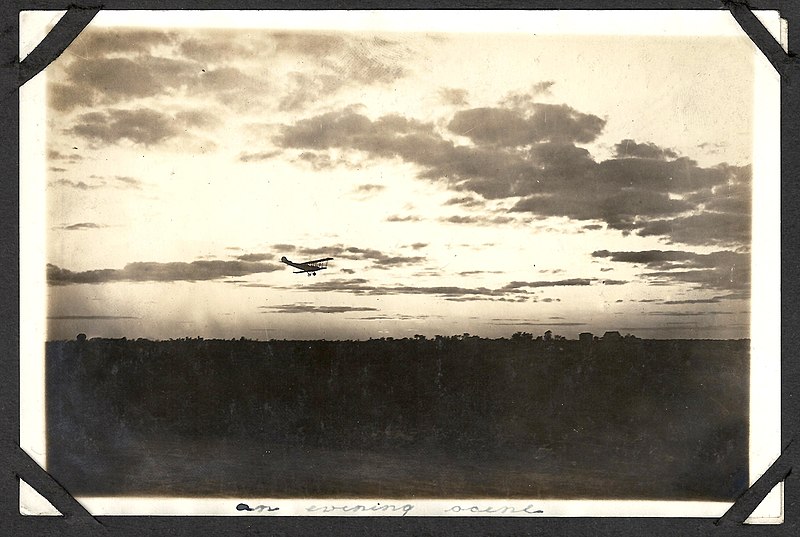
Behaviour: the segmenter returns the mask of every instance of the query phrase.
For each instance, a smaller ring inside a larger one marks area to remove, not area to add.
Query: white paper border
[[[661,11],[379,11],[253,12],[209,11],[182,12],[152,11],[103,11],[91,22],[93,26],[198,27],[314,29],[405,31],[613,35],[692,36],[742,36],[742,30],[727,11]],[[753,289],[751,305],[751,415],[750,454],[751,484],[772,464],[780,452],[780,79],[761,53],[757,53],[755,93],[753,227]],[[20,445],[39,464],[45,468],[46,450],[44,419],[44,352],[46,308],[45,255],[45,108],[45,76],[42,72],[20,89]],[[719,517],[732,505],[724,502],[580,500],[422,500],[413,502],[415,516],[520,516],[519,509],[524,516],[562,516]],[[403,511],[307,512],[310,506],[404,504],[404,500],[253,500],[213,498],[176,498],[80,497],[79,501],[94,515],[132,515],[155,514],[188,515],[254,514],[236,510],[237,504],[278,506],[280,510],[259,514],[302,515],[403,515]],[[754,513],[755,521],[767,522],[782,516],[782,489]],[[455,505],[512,509],[493,514],[446,510]],[[22,13],[20,35],[30,35],[24,18],[31,13]],[[544,511],[543,515],[524,513],[529,504]]]

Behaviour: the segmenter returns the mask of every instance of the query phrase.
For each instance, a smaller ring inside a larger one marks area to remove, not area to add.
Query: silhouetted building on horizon
[[[623,338],[619,331],[606,331],[602,337],[602,341],[607,342],[621,342]]]

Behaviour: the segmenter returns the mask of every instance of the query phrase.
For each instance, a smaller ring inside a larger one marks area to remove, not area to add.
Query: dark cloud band
[[[734,290],[748,293],[750,285],[750,254],[744,252],[718,251],[705,254],[676,250],[663,251],[659,250],[611,252],[606,250],[592,252],[594,258],[604,258],[614,262],[642,265],[649,269],[643,276],[653,282],[665,281],[675,283],[688,283],[704,288],[722,290]],[[692,299],[694,304],[699,300],[709,300],[712,304],[720,299]]]
[[[151,281],[159,282],[180,281],[202,281],[219,279],[227,277],[270,272],[282,270],[283,266],[278,264],[246,261],[201,260],[190,262],[173,262],[169,263],[143,262],[128,263],[123,269],[104,269],[76,272],[50,264],[47,265],[47,280],[50,285],[91,284],[126,281],[140,282]]]

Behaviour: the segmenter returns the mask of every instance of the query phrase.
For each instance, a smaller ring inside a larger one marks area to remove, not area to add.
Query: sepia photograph
[[[721,516],[779,453],[779,77],[728,12],[102,12],[22,93],[22,304],[22,443],[58,482],[95,514],[213,514],[244,515]]]

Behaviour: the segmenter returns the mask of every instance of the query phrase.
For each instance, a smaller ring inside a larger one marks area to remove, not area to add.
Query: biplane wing
[[[333,260],[333,258],[328,257],[330,258],[326,258],[309,261],[303,262],[303,264],[308,265],[315,265],[322,264],[324,263],[326,267],[328,261]]]

